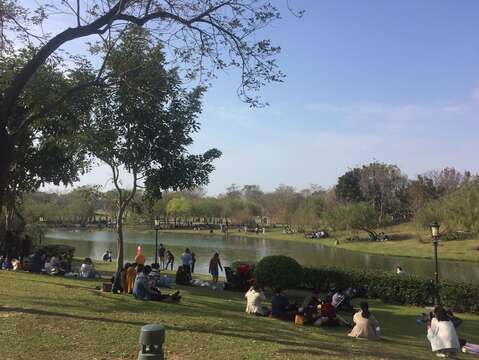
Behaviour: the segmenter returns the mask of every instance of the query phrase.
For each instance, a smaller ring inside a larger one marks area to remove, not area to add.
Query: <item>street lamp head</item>
[[[44,222],[44,218],[43,217],[39,217],[39,221],[42,222]]]
[[[155,227],[158,227],[160,225],[160,221],[157,217],[156,219],[155,217],[154,222]]]
[[[431,233],[433,238],[438,238],[439,236],[439,232],[440,226],[437,221],[435,221],[430,225],[431,229]]]

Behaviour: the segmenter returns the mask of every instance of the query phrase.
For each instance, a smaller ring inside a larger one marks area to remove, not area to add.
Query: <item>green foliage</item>
[[[375,228],[378,224],[378,215],[374,208],[368,203],[363,202],[361,203],[353,203],[339,204],[328,211],[324,213],[323,219],[326,224],[336,231],[341,230],[351,231]]]
[[[284,289],[297,287],[301,284],[303,273],[302,268],[294,258],[281,255],[274,255],[265,257],[259,261],[255,268],[255,276],[258,283],[264,285],[269,286],[273,288],[280,287]]]
[[[418,210],[415,217],[415,222],[420,229],[428,229],[430,225],[433,221],[438,221],[442,226],[441,232],[445,233],[449,233],[461,231],[476,235],[479,234],[479,184],[471,184],[464,186],[444,197],[434,201],[430,202],[425,206]]]
[[[182,197],[176,197],[169,200],[167,204],[166,211],[168,216],[176,217],[180,217],[190,215],[191,213],[191,203],[186,197],[180,196]]]
[[[336,196],[339,201],[355,202],[364,201],[363,195],[361,192],[360,184],[361,174],[361,169],[356,168],[347,172],[339,178],[336,187]]]
[[[323,291],[327,291],[332,287],[341,287],[345,288],[350,287],[356,288],[361,287],[366,287],[368,291],[368,297],[380,299],[386,302],[419,306],[432,305],[434,290],[434,285],[432,281],[427,279],[406,275],[399,275],[377,271],[367,271],[343,269],[333,267],[311,268],[308,267],[303,269],[303,287],[312,289],[317,288]],[[479,313],[479,302],[476,301],[479,297],[479,285],[470,283],[459,283],[441,282],[440,294],[442,303],[446,306],[461,311],[465,311],[475,313]]]

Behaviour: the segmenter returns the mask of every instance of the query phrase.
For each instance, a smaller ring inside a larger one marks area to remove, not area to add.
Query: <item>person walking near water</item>
[[[165,269],[165,255],[166,249],[163,244],[160,244],[160,246],[158,250],[158,254],[157,254],[159,258],[160,263],[160,267],[161,269]]]
[[[168,249],[166,252],[167,262],[165,268],[165,270],[167,270],[169,265],[171,266],[171,270],[173,270],[174,262],[174,256]]]
[[[191,254],[191,273],[194,273],[196,260],[196,255],[193,251]]]
[[[213,280],[214,283],[218,282],[219,270],[220,268],[222,272],[223,270],[223,268],[220,261],[219,254],[217,253],[215,253],[213,257],[211,259],[209,265],[209,272],[212,276]]]

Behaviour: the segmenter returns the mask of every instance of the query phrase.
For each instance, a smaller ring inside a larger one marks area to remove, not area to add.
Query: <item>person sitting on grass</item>
[[[99,275],[95,269],[92,261],[91,258],[85,258],[80,268],[80,277],[83,278],[93,279],[94,278],[99,277]]]
[[[314,323],[315,326],[337,326],[342,325],[349,326],[350,324],[340,316],[336,314],[336,308],[332,304],[332,296],[327,296],[324,303],[321,306],[320,316]]]
[[[149,280],[149,275],[153,269],[148,265],[143,267],[136,277],[133,290],[133,294],[136,299],[145,300],[159,301],[172,302],[178,302],[181,298],[178,291],[170,295],[162,295],[158,288],[151,287]]]
[[[435,306],[433,313],[434,317],[429,321],[427,323],[427,337],[430,342],[432,350],[439,357],[444,357],[455,356],[460,349],[460,343],[453,323],[445,310],[442,306]]]
[[[60,260],[57,256],[52,256],[49,261],[45,263],[44,270],[45,268],[45,273],[49,275],[62,275],[66,272],[61,268]]]
[[[256,285],[251,286],[249,290],[246,292],[245,297],[247,301],[245,312],[247,313],[259,316],[267,316],[269,312],[267,308],[262,306],[262,301],[266,299],[263,291]]]
[[[342,288],[338,288],[336,292],[332,297],[332,304],[335,308],[337,312],[342,311],[353,313],[355,311],[354,310],[350,302],[352,291],[352,289],[349,289],[346,293]]]
[[[12,262],[7,258],[9,257],[5,257],[1,263],[0,266],[2,270],[12,270],[13,268]]]
[[[378,339],[380,337],[379,330],[379,323],[374,316],[374,315],[369,312],[369,306],[367,302],[361,302],[359,311],[355,313],[353,317],[354,327],[348,336],[356,338],[374,339]]]
[[[320,317],[320,313],[318,311],[319,305],[321,304],[320,293],[318,289],[315,289],[309,297],[305,299],[301,312],[304,317],[304,325],[313,325],[318,318]]]
[[[155,263],[151,264],[151,271],[149,274],[149,278],[150,286],[154,288],[160,287],[161,273],[160,275],[159,265],[158,263]]]
[[[135,280],[138,273],[142,268],[144,266],[134,263],[127,269],[126,274],[126,282],[127,284],[126,289],[126,293],[128,294],[132,294]]]
[[[272,306],[271,311],[271,316],[280,320],[293,321],[295,313],[298,307],[294,304],[293,305],[289,304],[288,298],[284,295],[281,288],[276,288],[272,297],[271,302]]]
[[[127,262],[127,263],[124,264],[124,266],[121,271],[121,291],[124,293],[128,293],[128,285],[127,276],[128,270],[131,266],[131,264]]]

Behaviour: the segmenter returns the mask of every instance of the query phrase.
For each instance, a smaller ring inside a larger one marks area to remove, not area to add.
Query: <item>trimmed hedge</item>
[[[356,288],[363,287],[367,288],[367,297],[380,299],[386,302],[419,306],[432,305],[434,290],[434,283],[430,280],[408,275],[399,275],[377,271],[364,271],[331,267],[313,268],[305,267],[303,271],[303,280],[302,287],[310,289],[317,288],[325,292],[334,287],[351,287]],[[440,294],[442,304],[452,309],[474,313],[479,313],[479,285],[470,283],[450,282],[440,281]]]
[[[254,275],[258,283],[259,284],[269,286],[273,288],[280,287],[283,289],[292,288],[296,287],[302,280],[303,270],[300,264],[294,259],[290,257],[281,255],[274,255],[272,256],[267,256],[259,261],[254,270]]]

